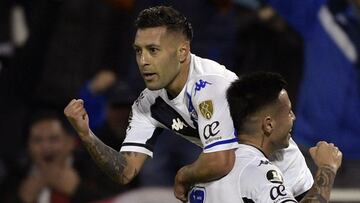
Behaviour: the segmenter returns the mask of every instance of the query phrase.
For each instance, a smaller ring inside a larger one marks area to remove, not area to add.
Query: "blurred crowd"
[[[118,151],[124,138],[132,103],[144,87],[143,81],[138,72],[132,45],[135,32],[133,23],[139,11],[150,6],[161,5],[170,5],[187,16],[194,29],[194,38],[191,45],[192,52],[199,56],[215,60],[240,75],[261,70],[279,72],[289,82],[288,89],[297,117],[293,138],[305,148],[321,140],[335,143],[344,153],[344,160],[360,160],[360,65],[360,0],[267,0],[75,0],[0,0],[0,132],[2,139],[0,146],[0,202],[47,202],[88,202],[127,202],[134,190],[142,192],[144,199],[150,200],[143,188],[149,188],[160,197],[173,198],[171,189],[176,171],[182,166],[195,160],[202,150],[166,130],[159,139],[165,139],[156,146],[157,156],[147,162],[138,177],[131,185],[120,187],[98,169],[64,119],[62,111],[72,98],[83,98],[91,121],[90,125],[100,139]],[[174,198],[163,202],[177,202]]]

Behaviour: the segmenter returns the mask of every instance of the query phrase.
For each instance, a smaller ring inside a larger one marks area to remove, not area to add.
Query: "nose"
[[[139,66],[143,67],[149,64],[148,59],[148,57],[146,53],[144,52],[143,52],[138,56],[138,60]]]

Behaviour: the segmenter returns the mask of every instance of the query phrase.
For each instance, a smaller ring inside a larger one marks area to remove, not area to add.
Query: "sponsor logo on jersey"
[[[205,144],[207,144],[214,141],[222,139],[222,137],[220,136],[215,136],[221,131],[218,128],[218,127],[220,124],[220,122],[219,121],[215,121],[210,124],[205,125],[203,131],[203,135],[205,139]]]
[[[282,185],[275,186],[271,188],[270,192],[270,196],[272,200],[274,200],[278,198],[278,197],[282,197],[287,195],[285,191],[285,186],[281,184]]]
[[[271,162],[267,160],[261,160],[258,166],[264,165],[271,164]]]
[[[209,139],[209,138],[214,136],[218,134],[220,130],[218,129],[217,129],[220,123],[218,122],[220,121],[216,121],[210,124],[208,124],[204,127],[203,134],[205,139]]]
[[[205,188],[201,187],[194,187],[189,193],[188,200],[189,198],[189,203],[203,203],[205,202],[206,192]]]
[[[210,83],[201,79],[199,81],[195,83],[195,95],[196,93],[197,92],[206,87],[207,85],[211,85],[213,83]]]
[[[277,183],[282,184],[283,182],[283,178],[280,173],[275,170],[269,170],[266,175],[267,179],[271,182],[273,183]]]
[[[212,117],[214,108],[213,109],[213,104],[211,100],[208,100],[204,101],[199,104],[199,108],[201,115],[205,118],[209,120]]]
[[[176,130],[177,131],[183,129],[185,127],[187,127],[187,125],[178,118],[176,119],[171,120],[173,121],[171,128],[172,126],[172,130]]]

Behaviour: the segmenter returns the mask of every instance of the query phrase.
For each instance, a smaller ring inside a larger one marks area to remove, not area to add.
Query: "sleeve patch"
[[[269,170],[266,175],[267,179],[271,182],[273,183],[277,183],[282,184],[283,182],[283,178],[280,173],[275,170]]]

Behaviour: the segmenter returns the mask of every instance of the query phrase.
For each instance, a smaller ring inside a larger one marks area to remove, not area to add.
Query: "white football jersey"
[[[171,130],[188,140],[203,148],[203,152],[206,153],[237,148],[239,146],[238,141],[230,114],[226,97],[226,92],[231,83],[238,78],[234,73],[228,70],[223,66],[211,60],[205,59],[191,54],[191,59],[188,79],[184,87],[177,97],[170,100],[165,89],[153,91],[145,89],[134,103],[132,107],[132,111],[126,137],[121,147],[120,151],[131,151],[138,152],[153,156],[153,149],[158,136],[164,128]],[[313,182],[312,176],[307,166],[303,156],[295,143],[291,140],[290,145],[286,150],[282,150],[277,153],[274,162],[284,174],[296,196],[308,190],[311,186]]]
[[[153,149],[156,140],[162,129],[166,128],[171,130],[199,146],[203,148],[203,152],[208,153],[223,150],[233,149],[238,147],[238,141],[231,118],[226,97],[226,91],[229,86],[237,77],[234,73],[228,70],[223,66],[211,60],[201,58],[191,54],[191,59],[188,79],[184,87],[177,97],[170,99],[165,89],[153,91],[145,89],[134,103],[132,107],[132,113],[124,142],[120,151],[134,151],[144,153],[152,157]]]
[[[239,202],[252,203],[256,202],[267,203],[297,202],[291,189],[289,186],[289,180],[285,178],[280,169],[267,159],[261,151],[253,146],[241,144],[236,151],[236,159],[235,164],[231,172],[223,178],[212,182],[195,185],[189,193],[188,199],[190,203],[230,203]]]

